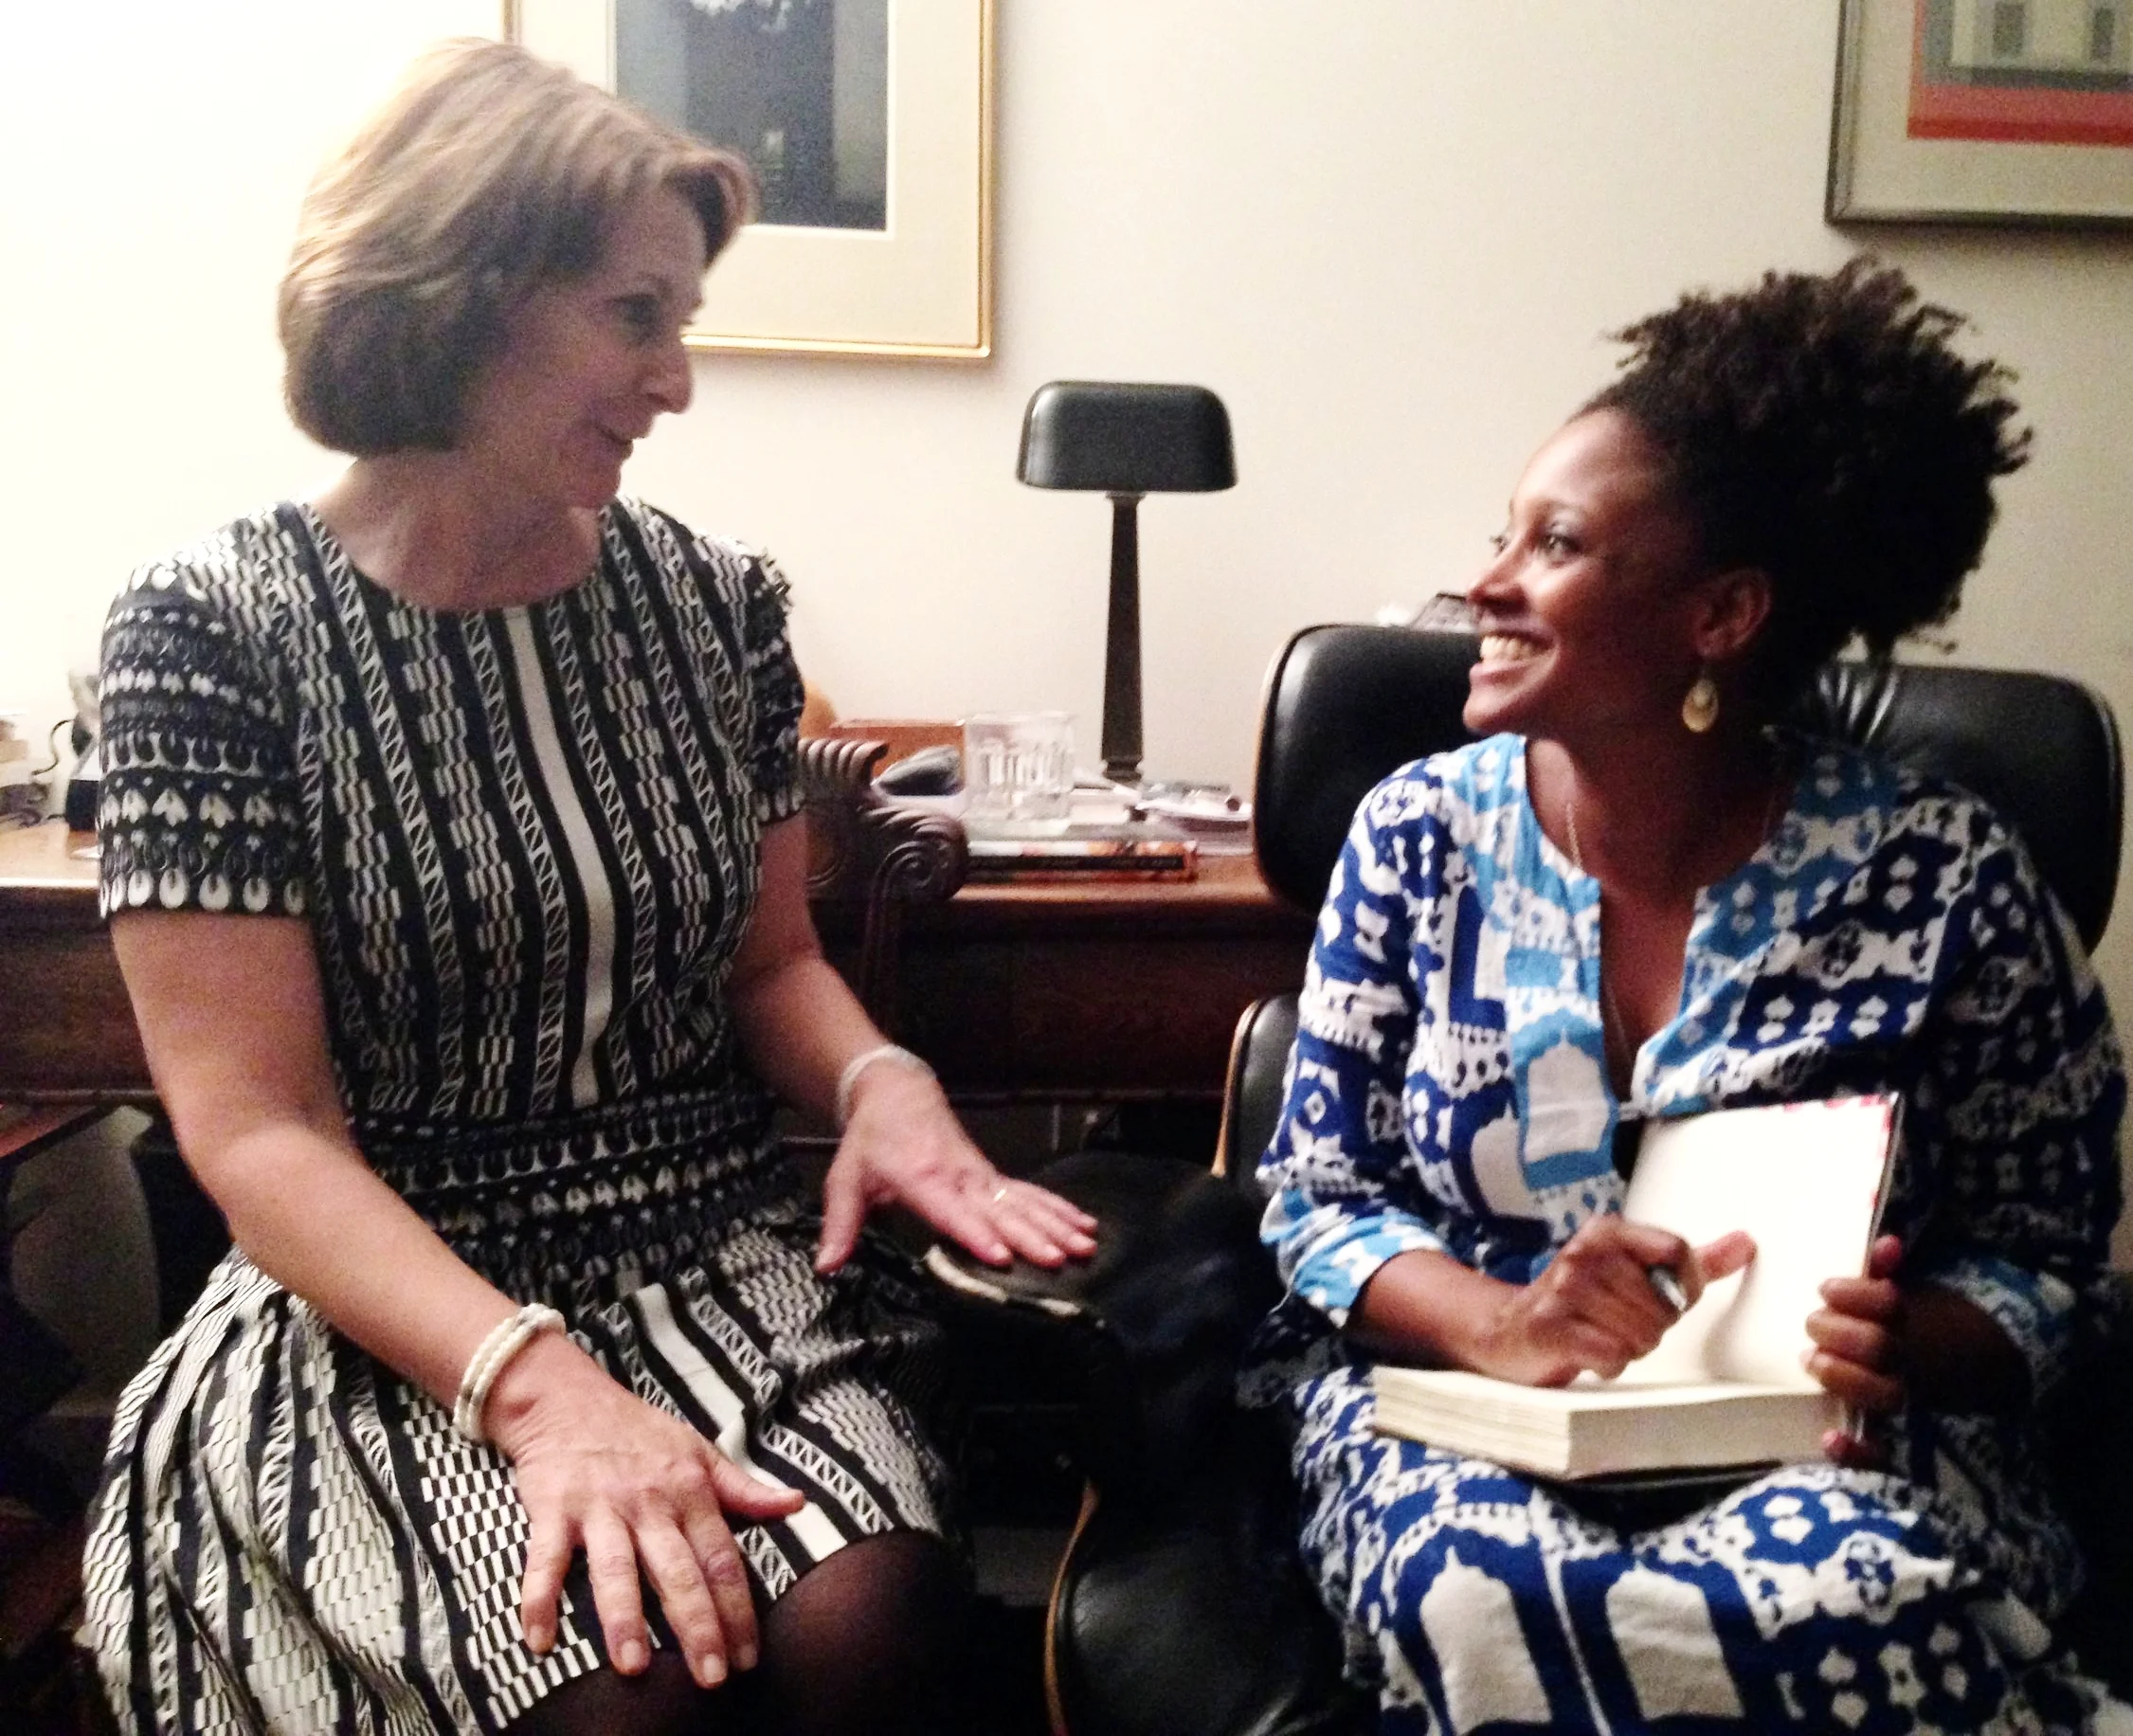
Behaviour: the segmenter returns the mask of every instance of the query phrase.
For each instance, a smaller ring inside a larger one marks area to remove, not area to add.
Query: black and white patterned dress
[[[691,1420],[732,1456],[807,1493],[800,1513],[737,1532],[761,1595],[772,1599],[845,1541],[898,1528],[942,1529],[947,1477],[920,1421],[935,1387],[938,1340],[896,1256],[872,1239],[830,1280],[811,1270],[819,1211],[784,1172],[768,1131],[769,1098],[739,1058],[722,987],[756,899],[762,828],[794,812],[799,682],[785,636],[786,587],[767,559],[622,499],[605,511],[599,570],[570,591],[532,606],[460,615],[410,606],[363,577],[307,507],[283,504],[136,574],[111,613],[104,658],[103,901],[106,909],[245,912],[307,918],[316,940],[334,1064],[358,1148],[459,1255],[510,1295],[560,1308],[575,1339],[642,1397]],[[581,1559],[569,1583],[558,1646],[540,1659],[520,1643],[515,1604],[528,1525],[504,1458],[458,1436],[436,1402],[327,1327],[316,1311],[233,1253],[121,1401],[86,1559],[89,1631],[112,1700],[130,1729],[494,1731],[603,1656]]]

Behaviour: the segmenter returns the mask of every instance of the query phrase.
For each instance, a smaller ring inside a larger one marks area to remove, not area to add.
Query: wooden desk
[[[902,1040],[932,1060],[952,1091],[972,1097],[1218,1097],[1236,1019],[1254,998],[1300,985],[1311,920],[1274,901],[1248,858],[1209,858],[1193,882],[967,886],[944,905],[908,912],[903,931],[897,1028]],[[146,1070],[119,975],[95,905],[95,864],[74,855],[89,839],[51,825],[0,832],[0,1100],[60,1102],[151,1101]],[[835,909],[819,913],[833,958],[853,940]]]
[[[895,1024],[899,1039],[931,1061],[952,1092],[967,1097],[1219,1098],[1237,1020],[1254,999],[1300,986],[1312,927],[1311,918],[1274,900],[1249,857],[1204,858],[1193,881],[967,885],[945,904],[911,910],[904,917]],[[845,940],[836,912],[817,913],[833,959]]]
[[[123,984],[96,907],[96,863],[72,854],[94,841],[54,823],[31,828],[0,830],[0,1100],[65,1103],[154,1101]]]

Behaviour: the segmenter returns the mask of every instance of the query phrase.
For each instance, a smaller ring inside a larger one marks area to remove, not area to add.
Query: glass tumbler
[[[964,769],[968,818],[990,823],[1063,825],[1071,812],[1075,773],[1073,716],[1061,712],[973,714],[964,721]]]

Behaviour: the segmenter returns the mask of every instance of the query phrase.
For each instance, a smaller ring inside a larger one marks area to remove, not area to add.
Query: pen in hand
[[[1661,1264],[1645,1267],[1645,1275],[1652,1289],[1677,1317],[1689,1309],[1689,1300],[1673,1269]]]
[[[1688,1257],[1690,1270],[1699,1280],[1699,1294],[1702,1287],[1744,1270],[1755,1257],[1755,1242],[1746,1231],[1733,1230],[1691,1251]],[[1642,1268],[1651,1290],[1677,1318],[1689,1311],[1691,1301],[1682,1280],[1682,1267],[1661,1261]]]

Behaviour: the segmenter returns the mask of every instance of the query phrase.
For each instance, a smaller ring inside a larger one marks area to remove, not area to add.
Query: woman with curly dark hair
[[[2088,1729],[2114,1705],[2052,1641],[2049,1624],[2078,1584],[2078,1556],[2038,1477],[2027,1421],[2097,1297],[2119,1191],[2115,1148],[2124,1076],[2101,993],[2070,928],[2015,839],[1977,799],[1774,727],[1817,663],[1856,639],[1873,655],[1950,613],[1993,520],[1992,484],[2026,458],[2003,369],[1955,352],[1956,316],[1919,301],[1901,273],[1860,260],[1827,277],[1772,274],[1743,294],[1693,297],[1624,331],[1629,361],[1530,461],[1472,599],[1482,634],[1465,719],[1484,740],[1395,772],[1361,806],[1318,929],[1282,1123],[1260,1171],[1288,1296],[1268,1327],[1260,1373],[1295,1406],[1307,1557],[1392,1730],[1692,1728]],[[1376,1354],[1544,1385],[1615,1372],[1654,1347],[1676,1315],[1647,1273],[1672,1266],[1690,1297],[1753,1258],[1752,1224],[1699,1248],[1620,1218],[1616,1130],[1639,1118],[1871,1091],[1904,1094],[1903,1146],[1867,1275],[1832,1281],[1808,1323],[1811,1374],[1873,1426],[1826,1438],[1827,1463],[1789,1466],[1669,1512],[1609,1508],[1434,1448],[1376,1436],[1366,1371]]]

